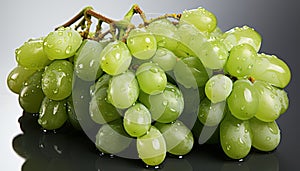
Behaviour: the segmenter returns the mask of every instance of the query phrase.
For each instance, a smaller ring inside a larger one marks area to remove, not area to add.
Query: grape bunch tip
[[[92,139],[95,139],[95,145],[100,152],[124,157],[141,159],[146,165],[157,166],[163,163],[168,154],[181,156],[186,155],[196,146],[203,127],[215,128],[210,137],[205,143],[211,142],[221,146],[225,155],[232,159],[241,159],[246,157],[253,148],[266,152],[273,151],[279,145],[281,137],[279,126],[276,120],[287,111],[289,104],[288,94],[284,88],[288,85],[291,79],[290,67],[281,59],[275,55],[260,52],[262,37],[255,29],[248,26],[237,26],[223,32],[218,26],[217,18],[213,13],[202,7],[186,10],[179,14],[166,14],[151,18],[137,5],[133,5],[121,20],[114,20],[99,13],[91,7],[86,7],[71,19],[48,34],[35,39],[30,39],[16,49],[15,54],[17,65],[7,76],[7,85],[12,92],[18,94],[20,107],[27,113],[38,114],[37,122],[44,130],[58,130],[67,124],[80,131],[93,130]],[[133,15],[140,15],[140,23],[132,23]]]

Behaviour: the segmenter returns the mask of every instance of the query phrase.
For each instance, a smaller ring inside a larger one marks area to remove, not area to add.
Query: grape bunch
[[[121,156],[130,151],[148,165],[156,166],[162,163],[168,154],[179,156],[188,154],[203,133],[207,136],[203,143],[215,143],[220,145],[227,156],[233,159],[240,159],[247,156],[252,147],[262,151],[273,151],[280,143],[280,130],[276,121],[288,108],[289,102],[287,92],[283,89],[290,83],[291,73],[287,64],[275,55],[260,52],[262,37],[255,29],[248,26],[235,27],[224,32],[218,27],[216,15],[202,7],[183,11],[182,14],[167,14],[149,19],[137,4],[133,6],[122,20],[113,20],[98,13],[90,7],[85,8],[77,15],[69,21],[43,37],[29,40],[15,50],[17,65],[7,77],[7,84],[11,91],[19,95],[20,106],[27,113],[38,114],[37,121],[44,130],[57,130],[69,123],[76,129],[88,132],[101,152]],[[134,24],[130,21],[135,14],[139,14],[142,20],[141,24]],[[92,32],[92,17],[97,19],[96,31]],[[106,31],[102,25],[106,23],[110,26]],[[75,23],[80,19],[82,19],[76,26]]]

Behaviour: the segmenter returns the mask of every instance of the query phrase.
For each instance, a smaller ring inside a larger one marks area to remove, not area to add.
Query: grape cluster
[[[218,27],[216,16],[205,8],[186,10],[179,14],[167,14],[149,20],[135,4],[122,20],[114,21],[95,13],[91,8],[87,8],[81,13],[84,18],[81,24],[82,31],[79,26],[72,28],[69,23],[38,39],[30,39],[18,48],[15,53],[18,66],[12,70],[7,79],[7,83],[12,92],[19,94],[19,103],[25,112],[38,114],[38,122],[45,130],[57,130],[68,122],[78,129],[85,127],[96,130],[94,135],[96,147],[102,152],[117,155],[134,145],[137,154],[147,165],[156,166],[163,162],[167,153],[180,156],[188,154],[193,148],[195,139],[200,137],[204,128],[215,128],[209,136],[207,142],[219,143],[226,155],[233,159],[240,159],[246,157],[252,147],[262,151],[273,151],[280,143],[280,130],[275,120],[288,109],[289,101],[285,89],[291,78],[291,73],[287,64],[276,56],[260,52],[262,38],[257,31],[248,26],[236,27],[224,32]],[[89,32],[92,15],[100,20],[96,32]],[[130,23],[132,15],[137,13],[142,17],[143,23],[137,26]],[[102,32],[101,25],[104,21],[111,25],[108,32]],[[75,109],[82,101],[86,104],[85,108]],[[83,83],[84,87],[76,88],[78,82]]]

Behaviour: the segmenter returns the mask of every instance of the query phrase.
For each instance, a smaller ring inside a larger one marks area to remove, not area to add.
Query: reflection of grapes
[[[137,156],[148,165],[155,166],[160,165],[165,159],[168,153],[181,156],[190,152],[195,145],[194,139],[199,138],[198,143],[219,143],[227,156],[234,159],[246,158],[252,147],[262,151],[272,151],[278,146],[280,139],[280,130],[275,120],[288,109],[289,101],[287,93],[284,89],[290,82],[291,74],[288,65],[276,56],[259,52],[262,40],[258,32],[249,26],[237,27],[224,32],[218,27],[216,15],[203,8],[187,10],[180,14],[166,14],[149,20],[135,4],[121,21],[116,21],[103,16],[89,7],[67,23],[40,39],[30,39],[16,50],[16,59],[18,66],[7,76],[7,83],[12,92],[19,94],[20,105],[27,113],[38,113],[37,123],[46,130],[60,130],[66,125],[70,124],[77,130],[83,129],[101,152],[123,157]],[[131,23],[132,14],[140,13],[143,23],[138,25]],[[99,20],[95,33],[91,32],[91,16]],[[71,27],[79,16],[83,17],[80,27]],[[102,27],[105,22],[111,27],[105,32]],[[132,156],[125,153],[136,153]]]

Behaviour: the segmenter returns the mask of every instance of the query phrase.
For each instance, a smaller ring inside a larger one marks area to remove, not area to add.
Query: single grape
[[[155,120],[162,123],[169,123],[175,121],[182,113],[184,106],[184,101],[183,96],[180,90],[175,86],[169,83],[166,86],[165,90],[161,93],[160,94],[150,95],[143,92],[140,93],[139,99],[149,110],[151,114],[153,120]]]
[[[120,74],[124,72],[129,68],[132,58],[130,51],[126,45],[126,44],[122,42],[117,40],[118,41],[111,42],[106,46],[105,47],[100,54],[100,65],[103,71],[104,71],[108,74],[112,75],[116,75]]]
[[[26,42],[20,47],[16,49],[15,53],[18,64],[26,68],[34,70],[40,70],[51,63],[51,59],[50,61],[44,52],[43,47],[43,38],[38,38],[40,39],[31,39]]]
[[[280,102],[281,102],[281,109],[280,114],[282,114],[286,112],[289,106],[289,100],[287,92],[285,90],[277,88],[275,88]]]
[[[232,91],[230,95],[227,99],[227,103],[230,111],[231,111],[232,115],[241,120],[247,120],[251,118],[256,115],[260,103],[259,99],[259,95],[256,88],[254,86],[249,80],[245,80],[241,79],[234,82]]]
[[[226,111],[226,101],[222,101],[218,103],[213,103],[207,98],[206,98],[200,102],[198,113],[198,118],[203,125],[210,126],[215,126],[217,125],[221,122],[225,115]]]
[[[132,140],[129,136],[124,129],[121,118],[119,119],[106,124],[102,125],[96,135],[96,140],[95,144],[98,149],[102,152],[112,154],[116,154],[123,151],[124,150],[129,146]]]
[[[137,149],[139,156],[139,158],[143,160],[144,163],[151,166],[156,166],[160,164],[165,160],[166,154],[166,143],[163,136],[159,130],[154,126],[151,126],[149,131],[144,135],[140,137],[137,138]]]
[[[241,159],[247,156],[251,149],[252,142],[251,137],[252,137],[251,130],[249,123],[249,121],[243,121],[236,118],[229,113],[227,113],[227,114],[222,122],[221,121],[220,128],[220,139],[221,145],[223,150],[227,156],[233,159]]]
[[[258,52],[261,46],[262,38],[258,32],[252,28],[246,25],[242,27],[236,27],[231,29],[227,31],[223,34],[222,39],[228,50],[229,52],[232,48],[233,47],[242,44],[248,44],[252,46],[255,50],[257,52]]]
[[[37,71],[35,70],[33,70],[27,69],[21,66],[17,66],[11,71],[7,77],[7,84],[9,89],[13,92],[17,94],[19,94],[24,83],[27,79]]]
[[[282,60],[278,58],[274,55],[262,54],[258,54],[258,56],[255,62],[255,64],[253,68],[252,74],[251,74],[255,79],[264,81],[268,82],[277,87],[282,88],[286,87],[289,83],[291,79],[291,72],[287,64]]]
[[[281,111],[281,102],[279,97],[278,99],[278,95],[276,89],[266,82],[257,80],[257,81],[254,82],[254,87],[257,89],[258,93],[259,100],[258,109],[255,115],[255,117],[262,121],[267,122],[272,122],[277,119],[280,115]]]
[[[49,33],[45,38],[43,44],[44,53],[47,55],[50,60],[59,59],[63,59],[68,58],[74,55],[80,46],[82,42],[82,38],[80,34],[76,31],[68,27],[64,28],[62,27],[54,31]]]
[[[139,66],[136,72],[136,76],[141,90],[145,92],[145,93],[152,94],[152,95],[161,93],[165,88],[167,83],[167,78],[165,73],[158,65],[153,63],[147,62],[148,63],[143,63],[143,64]]]
[[[107,101],[107,87],[105,87],[97,90],[93,95],[90,102],[89,107],[89,112],[91,117],[93,121],[99,124],[104,124],[115,120],[121,118],[121,116],[118,110],[111,104]]]
[[[100,54],[103,49],[107,43],[108,42],[99,42],[92,40],[87,39],[85,40],[84,40],[74,57],[74,71],[77,76],[81,79],[87,81],[93,81],[100,77],[100,76],[103,72],[101,68],[100,67]]]
[[[163,135],[164,139],[165,139],[167,151],[172,154],[177,155],[185,155],[189,153],[192,149],[194,144],[194,140],[192,132],[186,126],[182,121],[177,120],[174,122],[165,124],[156,122],[155,126],[156,126]]]
[[[149,111],[144,105],[140,103],[136,103],[136,104],[127,109],[124,115],[123,124],[126,131],[130,136],[135,137],[139,137],[147,133],[147,132],[150,128],[151,124],[151,115]]]
[[[226,63],[225,66],[226,71],[231,75],[239,78],[248,76],[252,73],[254,64],[255,64],[255,59],[257,58],[257,54],[254,48],[248,44],[242,44],[235,46],[231,49],[230,54]]]
[[[217,19],[215,15],[211,12],[204,8],[200,7],[196,9],[187,10],[183,11],[182,15],[180,19],[180,22],[186,22],[193,25],[198,29],[203,32],[210,32],[214,31],[217,25]]]
[[[163,47],[168,49],[172,51],[175,51],[178,45],[178,41],[180,40],[179,36],[177,34],[177,29],[175,25],[170,21],[166,19],[160,19],[162,20],[157,20],[150,23],[146,28],[149,31],[154,35],[157,43],[158,48],[159,47]]]
[[[188,57],[186,58],[185,58],[178,60],[174,68],[174,75],[177,82],[181,84],[186,88],[191,88],[191,87],[195,89],[198,87],[202,87],[205,85],[209,78],[208,71],[203,65],[200,60],[196,57]]]
[[[91,97],[94,96],[97,91],[102,88],[107,88],[109,86],[109,82],[112,77],[112,76],[107,74],[103,74],[97,81],[97,82],[93,84],[90,88],[90,93]]]
[[[277,121],[269,122],[263,122],[256,118],[252,118],[250,121],[250,125],[253,135],[252,142],[252,146],[261,151],[271,151],[275,149],[279,144],[280,140],[280,130],[276,122]]]
[[[136,77],[135,79],[135,74],[131,71],[127,71],[119,75],[115,76],[112,77],[109,83],[109,86],[107,90],[107,97],[109,102],[117,108],[122,109],[128,108],[129,107],[135,103],[139,95],[139,87]]]
[[[32,75],[25,81],[23,86],[20,91],[19,96],[19,103],[23,110],[29,113],[38,113],[40,109],[41,104],[45,96],[42,90],[41,81],[43,72],[41,71],[37,71]]]
[[[41,105],[38,122],[44,129],[51,130],[57,129],[61,128],[66,121],[67,121],[68,117],[66,106],[66,102],[65,100],[59,101],[55,101],[45,97]]]
[[[50,64],[45,70],[43,74],[42,81],[42,88],[44,93],[49,99],[56,100],[62,100],[66,98],[71,95],[72,91],[73,68],[73,64],[71,62],[64,60],[56,60]]]
[[[177,59],[177,58],[173,52],[165,48],[159,47],[154,55],[151,60],[152,61],[155,63],[157,63],[159,67],[161,67],[165,72],[173,70],[174,67],[176,63]]]
[[[157,43],[154,35],[144,28],[136,28],[130,31],[126,41],[127,43],[127,45],[130,51],[133,56],[139,59],[150,59],[156,52],[157,47]]]
[[[208,99],[211,100],[212,103],[217,103],[223,101],[227,100],[226,99],[230,94],[231,93],[233,84],[231,79],[228,77],[222,74],[217,74],[210,78],[205,85],[205,93]]]

